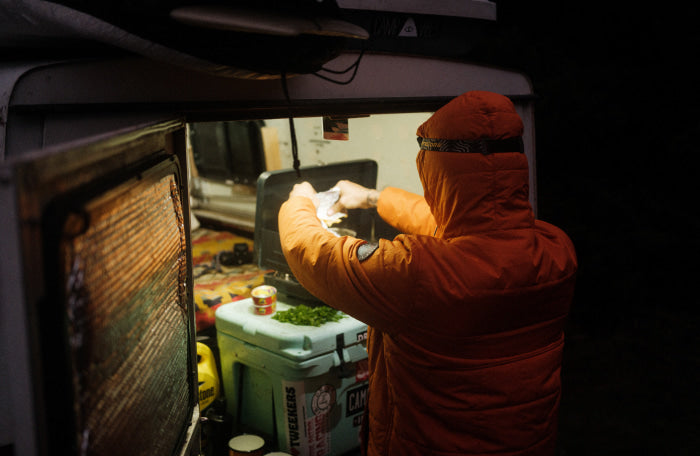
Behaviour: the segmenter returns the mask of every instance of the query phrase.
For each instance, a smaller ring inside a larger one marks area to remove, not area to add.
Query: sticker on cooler
[[[365,357],[365,359],[359,360],[355,363],[355,379],[357,383],[362,382],[368,380],[369,376],[369,370],[368,361]]]
[[[314,393],[312,400],[312,409],[316,414],[309,418],[306,422],[309,456],[325,456],[329,454],[330,450],[331,435],[329,430],[328,413],[332,408],[335,403],[335,388],[329,385],[324,385]]]
[[[312,400],[312,410],[315,415],[318,415],[328,413],[336,401],[336,389],[331,385],[322,385],[314,394]]]
[[[353,389],[348,391],[346,395],[346,416],[351,416],[363,412],[366,406],[367,400],[368,385],[365,383]]]
[[[304,408],[304,382],[289,382],[283,381],[284,401],[285,427],[287,442],[287,448],[291,454],[295,456],[307,453],[307,449],[305,431],[305,427],[303,423],[305,413]]]
[[[307,407],[305,386],[304,382],[294,382],[284,381],[283,385],[285,397],[284,406],[286,424],[287,449],[293,456],[325,456],[330,453],[331,435],[329,428],[328,415],[336,403],[336,388],[331,385],[323,385],[311,394],[310,410]]]
[[[359,360],[355,363],[355,378],[356,382],[362,382],[369,379],[369,375],[368,358],[363,359]],[[362,343],[366,347],[368,334],[367,330],[356,334],[356,340]]]

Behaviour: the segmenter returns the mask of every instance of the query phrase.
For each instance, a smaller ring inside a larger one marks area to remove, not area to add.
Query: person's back
[[[378,214],[404,232],[392,241],[382,239],[376,249],[357,239],[328,237],[306,213],[307,199],[291,197],[279,213],[282,242],[289,264],[298,280],[321,300],[371,325],[368,347],[370,367],[367,450],[370,455],[402,455],[553,454],[555,446],[564,320],[572,300],[576,262],[573,246],[562,230],[535,219],[528,201],[528,159],[514,147],[523,127],[509,99],[492,93],[470,92],[450,102],[417,130],[423,142],[417,159],[425,199],[394,188],[382,190],[377,203]]]

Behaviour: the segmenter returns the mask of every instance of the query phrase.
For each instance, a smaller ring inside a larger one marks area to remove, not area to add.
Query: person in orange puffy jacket
[[[474,91],[459,96],[434,113],[417,131],[421,145],[416,162],[425,193],[423,197],[396,188],[368,189],[347,181],[339,181],[340,199],[336,209],[376,207],[381,217],[404,233],[374,244],[352,237],[338,237],[324,229],[316,214],[316,192],[309,183],[296,184],[279,213],[280,240],[288,263],[300,283],[322,301],[368,324],[369,390],[363,453],[371,456],[554,455],[561,388],[560,376],[565,322],[573,296],[577,262],[573,244],[561,229],[536,219],[528,199],[528,163],[521,149],[522,122],[509,98],[494,93]]]

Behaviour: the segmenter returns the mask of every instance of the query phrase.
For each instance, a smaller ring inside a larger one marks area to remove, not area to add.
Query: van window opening
[[[347,117],[347,139],[341,140],[326,139],[323,116],[293,117],[298,148],[298,157],[301,167],[318,166],[345,161],[370,158],[378,162],[377,188],[390,186],[399,187],[422,195],[422,187],[416,170],[415,159],[418,149],[415,139],[416,130],[433,112],[411,112],[404,113],[374,114],[370,116],[333,116],[332,119]],[[288,118],[205,122],[193,122],[188,125],[188,134],[192,175],[198,178],[231,186],[254,186],[259,174],[265,171],[294,168],[293,139]]]

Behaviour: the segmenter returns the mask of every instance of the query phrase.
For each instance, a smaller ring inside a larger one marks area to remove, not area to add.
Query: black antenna
[[[299,171],[300,163],[298,156],[298,151],[295,128],[294,125],[291,107],[291,100],[288,92],[286,71],[283,71],[282,76],[282,88],[286,99],[288,104],[289,116],[289,123],[292,145],[293,167],[296,172],[298,178],[301,178],[300,169]]]

